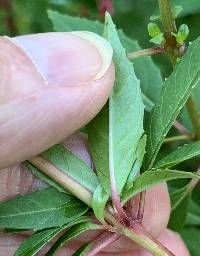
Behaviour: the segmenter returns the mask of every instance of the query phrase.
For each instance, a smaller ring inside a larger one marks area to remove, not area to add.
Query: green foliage
[[[132,167],[132,169],[129,175],[125,186],[125,190],[126,190],[132,186],[134,180],[142,165],[143,160],[146,150],[145,152],[146,142],[146,135],[144,135],[140,140],[137,147],[136,154],[136,159]]]
[[[174,166],[184,161],[200,155],[200,141],[195,141],[197,142],[192,142],[194,143],[184,145],[178,148],[177,149],[160,160],[155,164],[155,168],[160,168],[160,169],[173,167]]]
[[[115,0],[114,5],[114,13],[113,18],[118,27],[122,27],[126,34],[121,30],[116,30],[109,15],[106,16],[105,34],[114,51],[114,60],[116,71],[115,85],[110,99],[101,111],[87,126],[90,148],[97,171],[97,176],[89,166],[62,146],[57,145],[43,153],[43,157],[51,163],[69,178],[93,194],[92,207],[97,218],[102,222],[104,221],[104,210],[110,197],[110,166],[114,170],[118,192],[123,203],[137,194],[161,182],[182,178],[199,178],[198,174],[167,169],[179,164],[179,170],[195,170],[199,159],[200,145],[199,140],[177,148],[178,143],[162,144],[166,135],[174,136],[178,133],[171,128],[176,117],[193,133],[191,121],[184,106],[187,99],[192,93],[199,111],[200,77],[200,38],[195,39],[199,34],[200,0],[185,1],[179,0],[171,0],[173,7],[172,11],[179,28],[177,33],[172,33],[176,40],[178,46],[196,39],[189,47],[186,54],[170,75],[170,65],[162,56],[138,58],[128,61],[126,54],[151,47],[148,40],[148,31],[151,38],[150,42],[159,45],[165,45],[163,33],[161,26],[162,18],[158,11],[158,6],[154,0],[127,1],[125,5],[123,0]],[[88,209],[84,204],[72,196],[59,184],[27,161],[25,166],[38,178],[55,188],[44,189],[35,193],[0,203],[0,227],[5,228],[5,232],[18,232],[29,229],[38,230],[31,237],[24,241],[15,254],[17,256],[25,255],[30,256],[36,255],[40,250],[44,246],[62,231],[68,229],[56,242],[46,255],[55,255],[56,251],[68,241],[83,232],[98,227],[86,217],[81,217]],[[8,6],[3,5],[5,0],[1,0],[0,7],[1,34],[14,35],[51,31],[53,22],[55,31],[62,31],[87,30],[102,35],[104,30],[104,25],[99,21],[91,21],[96,19],[101,20],[95,1],[79,0],[58,0],[30,1],[20,0],[8,1]],[[181,234],[189,248],[192,256],[199,256],[200,216],[200,187],[199,183],[192,191],[189,183],[183,187],[178,180],[175,191],[170,194],[172,209],[168,226]],[[93,242],[89,242],[77,250],[73,255],[78,256],[85,255],[91,248]],[[140,169],[146,173],[136,176]],[[143,116],[145,124],[145,136],[143,129]],[[143,102],[147,111],[143,114]],[[162,77],[168,77],[163,84]],[[155,162],[158,153],[160,161]],[[151,21],[156,21],[158,25],[149,21],[149,16]],[[142,162],[146,152],[145,163]],[[46,9],[50,9],[48,13],[48,20]]]
[[[126,56],[125,51],[120,42],[113,23],[109,15],[107,13],[105,20],[105,28],[104,35],[110,43],[113,49],[113,60],[115,64],[115,82],[113,90],[109,100],[109,165],[110,173],[113,169],[116,182],[116,187],[119,194],[122,191],[132,167],[133,163],[136,158],[136,149],[143,132],[143,117],[144,107],[142,102],[142,98],[138,80],[135,75],[133,67]],[[105,190],[109,191],[107,183],[106,185],[102,184]]]
[[[74,180],[78,182],[76,183],[81,183],[82,186],[86,188],[90,191],[94,192],[99,183],[98,178],[90,167],[82,160],[76,156],[71,152],[65,148],[61,145],[55,145],[55,146],[44,152],[42,155],[44,158],[52,163],[57,167],[63,172],[65,173]]]
[[[38,169],[33,165],[27,161],[24,164],[27,170],[31,171],[32,174],[39,179],[43,181],[51,186],[55,188],[60,192],[67,193],[67,191],[60,185],[52,179],[48,177],[48,176],[44,174]]]
[[[200,46],[200,38],[198,38],[190,45],[185,55],[182,60],[175,68],[173,72],[170,76],[164,83],[162,93],[160,98],[157,102],[151,114],[150,120],[147,129],[147,145],[146,152],[147,150],[146,159],[146,169],[150,169],[152,167],[156,157],[164,139],[172,125],[177,116],[187,100],[192,91],[197,84],[200,78],[200,56],[199,52]]]
[[[148,24],[148,32],[151,38],[150,41],[151,42],[155,44],[159,44],[158,45],[162,44],[162,43],[164,39],[163,34],[160,29],[158,25],[156,23],[152,23],[152,22]],[[151,18],[152,20],[152,17]]]
[[[200,206],[196,203],[195,202],[192,197],[189,202],[189,206],[187,214],[186,225],[187,227],[190,226],[200,227]]]
[[[33,256],[37,253],[49,242],[54,238],[62,231],[74,225],[80,223],[87,222],[90,220],[89,219],[85,217],[81,217],[61,227],[52,228],[48,229],[43,229],[45,230],[38,231],[28,238],[23,242],[15,253],[14,256]]]
[[[57,240],[46,254],[46,256],[51,256],[55,255],[55,254],[59,248],[63,246],[66,243],[72,239],[76,237],[82,233],[89,230],[93,230],[98,228],[98,225],[91,222],[87,222],[83,223],[77,224],[72,227],[69,229]]]
[[[27,195],[15,198],[5,202],[0,203],[0,228],[24,229],[28,229],[39,230],[52,227],[57,227],[69,223],[85,213],[88,208],[81,201],[70,195],[63,193],[61,193],[54,189],[50,188],[46,189],[43,189],[37,192]]]
[[[127,190],[124,190],[122,196],[122,200],[124,203],[138,193],[143,191],[153,186],[162,182],[171,180],[175,179],[186,178],[195,178],[200,179],[200,175],[196,174],[197,173],[179,171],[175,170],[167,170],[169,169],[164,170],[160,170],[158,169],[159,170],[147,171],[139,176],[136,177],[133,183],[132,187]]]
[[[196,228],[185,228],[182,232],[181,230],[181,235],[189,249],[192,256],[199,256],[199,251],[200,235],[200,229]]]
[[[100,184],[99,184],[95,191],[94,192],[92,202],[92,207],[94,211],[96,218],[102,222],[103,222],[104,218],[104,209],[107,202],[109,198],[109,196],[104,190]]]
[[[182,24],[178,30],[178,33],[177,34],[173,33],[171,34],[175,36],[177,43],[181,45],[186,39],[188,37],[189,33],[189,29],[187,25],[183,24]]]
[[[168,225],[168,227],[172,229],[172,230],[179,231],[184,227],[186,221],[189,205],[190,196],[191,194],[189,188],[188,190],[188,186],[182,188],[177,190],[170,195],[171,203],[171,212],[170,219]]]
[[[87,243],[85,244],[76,251],[72,256],[85,256],[87,252],[89,252],[91,248],[91,243]]]

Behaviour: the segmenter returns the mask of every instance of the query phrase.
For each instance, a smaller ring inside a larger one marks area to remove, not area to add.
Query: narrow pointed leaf
[[[111,95],[109,99],[109,169],[113,171],[115,176],[116,188],[119,194],[120,194],[125,184],[134,162],[136,158],[136,149],[143,132],[143,121],[144,107],[138,79],[136,78],[132,64],[128,60],[124,49],[121,44],[115,27],[109,14],[107,13],[105,17],[105,27],[104,36],[110,43],[113,49],[113,58],[115,65],[115,84]],[[109,189],[108,184],[101,184],[108,193]]]
[[[88,207],[79,200],[69,194],[61,193],[56,190],[52,188],[47,188],[31,194],[29,195],[21,196],[11,200],[4,202],[0,203],[0,228],[25,229],[40,230],[46,228],[61,226],[70,222],[82,215],[87,211]]]
[[[183,187],[184,188],[179,189],[171,194],[170,193],[171,208],[172,206],[170,218],[168,225],[169,228],[176,231],[180,231],[184,226],[185,224],[189,206],[189,202],[191,194],[190,191],[187,186]]]
[[[89,221],[89,218],[85,217],[81,217],[61,227],[54,228],[42,230],[35,233],[30,237],[23,242],[22,243],[16,252],[14,256],[33,256],[37,254],[42,248],[54,238],[62,231],[67,228],[73,225],[84,222]]]
[[[187,178],[195,178],[200,179],[200,175],[195,173],[190,172],[186,172],[174,170],[167,170],[169,169],[163,170],[158,170],[149,171],[145,172],[139,176],[135,179],[131,188],[127,190],[124,190],[123,194],[122,195],[122,199],[123,203],[124,203],[138,193],[143,191],[157,184],[167,181],[176,179]]]
[[[174,151],[163,158],[157,162],[156,161],[155,168],[159,169],[168,168],[172,167],[184,161],[200,155],[200,141],[197,141],[190,144],[187,144],[178,148]]]
[[[140,79],[143,96],[143,100],[147,111],[151,111],[152,108],[159,97],[161,92],[162,86],[162,79],[160,71],[149,56],[144,58],[139,58],[132,61],[135,70],[136,76]],[[55,11],[49,10],[48,14],[53,24],[55,31],[60,32],[68,32],[77,30],[81,30],[90,31],[102,35],[103,33],[104,25],[98,21],[92,21],[85,18],[75,17],[61,14]],[[141,48],[136,41],[129,38],[120,30],[118,30],[118,34],[121,42],[127,53],[130,52],[141,50]],[[143,71],[145,67],[145,72]]]
[[[86,231],[91,230],[98,229],[99,226],[98,225],[93,223],[94,222],[85,222],[87,223],[83,223],[75,225],[66,231],[66,233],[59,238],[45,255],[46,256],[51,256],[55,255],[55,254],[59,248],[63,246],[65,244],[70,240],[76,237],[82,233]]]
[[[92,246],[92,242],[91,244],[90,242],[85,244],[77,250],[72,256],[86,256],[87,254],[90,250]]]
[[[109,139],[109,134],[108,113],[109,109],[108,102],[96,117],[91,121],[87,127],[88,129],[88,141],[90,149],[96,168],[100,182],[105,191],[109,193],[110,195],[110,191],[109,170],[109,150],[108,152],[109,147],[108,143]]]
[[[51,186],[55,188],[60,192],[64,193],[68,193],[64,188],[52,179],[48,177],[48,176],[44,174],[37,168],[33,165],[27,161],[23,164],[26,166],[27,170],[31,171],[32,174],[39,179],[43,181]]]
[[[170,76],[165,82],[163,88],[162,93],[153,110],[151,114],[150,120],[147,129],[147,143],[146,166],[146,170],[152,167],[156,157],[164,139],[172,125],[177,116],[187,100],[192,91],[195,87],[200,79],[200,36],[190,45],[187,51],[182,60],[175,68],[173,72]]]
[[[146,135],[144,135],[141,139],[138,145],[136,152],[136,160],[133,165],[132,169],[130,173],[124,188],[125,190],[129,189],[132,185],[136,175],[138,174],[142,165],[143,160],[145,152],[146,142]]]
[[[82,160],[76,156],[71,152],[65,148],[61,145],[56,145],[51,148],[43,153],[42,156],[47,160],[52,163],[57,167],[63,172],[65,173],[84,187],[88,189],[89,191],[94,192],[99,183],[98,178],[91,168]]]
[[[95,191],[93,195],[92,203],[92,207],[94,211],[96,218],[102,222],[104,219],[104,209],[107,202],[109,198],[109,196],[104,190],[100,184],[99,185]]]

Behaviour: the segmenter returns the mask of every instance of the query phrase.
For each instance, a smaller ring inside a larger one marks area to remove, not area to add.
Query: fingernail
[[[83,31],[76,31],[78,32],[64,33],[55,33],[57,32],[50,33],[38,34],[15,37],[12,40],[17,44],[28,54],[40,71],[50,84],[55,84],[63,86],[70,86],[77,85],[98,79],[104,75],[111,63],[112,57],[112,49],[110,45],[106,40],[94,33]]]

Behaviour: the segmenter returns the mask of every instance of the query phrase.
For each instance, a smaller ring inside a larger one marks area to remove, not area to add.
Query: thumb
[[[1,67],[0,74],[1,79],[0,84],[0,169],[4,168],[25,160],[39,153],[68,136],[91,120],[100,110],[107,100],[111,90],[114,80],[114,69],[111,62],[112,58],[112,50],[108,42],[96,34],[88,32],[74,32],[72,33],[51,33],[31,35],[13,38],[0,37],[0,63]]]

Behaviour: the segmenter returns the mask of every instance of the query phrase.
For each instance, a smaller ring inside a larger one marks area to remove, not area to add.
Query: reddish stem
[[[88,256],[93,256],[100,252],[103,249],[109,245],[110,245],[116,241],[120,238],[120,235],[119,235],[115,233],[108,232],[104,232],[93,241],[94,245],[92,249],[87,255]]]
[[[115,175],[114,170],[112,164],[110,164],[110,179],[111,185],[112,199],[114,207],[116,210],[120,221],[125,222],[123,223],[127,224],[129,223],[129,219],[127,215],[122,206],[119,195],[118,194],[116,188]]]
[[[138,208],[137,219],[137,221],[141,223],[143,219],[144,214],[145,200],[146,195],[146,191],[144,191],[140,193],[139,210]]]
[[[188,186],[189,190],[192,191],[199,182],[199,179],[193,178],[190,182]],[[196,173],[200,174],[200,166],[199,166],[196,172]]]
[[[11,35],[12,35],[16,34],[16,30],[15,21],[13,20],[12,13],[12,1],[10,0],[1,0],[0,3],[0,7],[5,10],[6,13],[5,18],[5,23],[9,29]]]
[[[142,225],[142,224],[135,222],[133,222],[129,228],[125,230],[124,230],[125,235],[131,239],[134,240],[134,237],[137,236],[137,240],[140,241],[140,245],[144,248],[145,248],[154,255],[163,256],[175,256],[172,252],[167,249],[166,247],[153,237],[152,236],[152,235],[148,233]]]
[[[173,125],[181,134],[186,135],[190,134],[190,133],[179,121],[175,120],[173,124]]]

